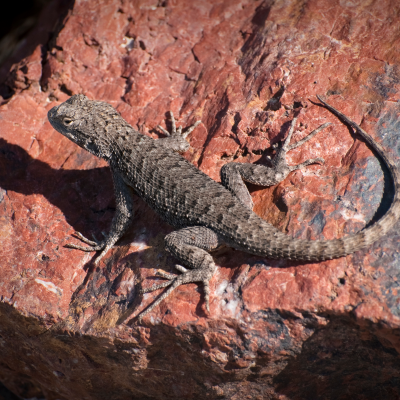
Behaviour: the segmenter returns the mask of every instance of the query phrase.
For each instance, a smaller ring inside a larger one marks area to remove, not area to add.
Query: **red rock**
[[[323,157],[326,162],[294,173],[274,188],[250,187],[257,213],[291,236],[314,239],[340,237],[358,230],[388,207],[391,193],[383,192],[383,176],[377,160],[370,150],[328,111],[312,103],[316,94],[328,95],[328,101],[364,127],[396,160],[399,156],[398,143],[400,48],[398,6],[393,2],[344,2],[334,1],[284,2],[238,1],[161,2],[146,0],[139,2],[89,0],[75,3],[58,33],[46,45],[47,36],[13,68],[1,93],[14,92],[0,107],[0,236],[2,240],[0,278],[0,381],[21,397],[55,399],[238,398],[261,399],[399,399],[399,240],[395,230],[368,249],[340,259],[312,264],[266,259],[227,249],[214,254],[218,270],[211,282],[211,314],[205,314],[203,288],[193,284],[180,287],[137,325],[136,315],[158,297],[159,292],[139,296],[139,288],[153,284],[157,268],[172,272],[175,260],[164,251],[163,238],[171,229],[138,198],[135,204],[136,219],[133,227],[97,268],[90,263],[94,255],[63,247],[74,240],[73,231],[99,236],[108,230],[115,208],[111,175],[106,165],[53,130],[47,120],[47,110],[77,92],[112,103],[133,126],[157,139],[156,124],[165,125],[166,113],[171,109],[185,127],[199,118],[204,122],[190,136],[191,149],[184,156],[217,181],[220,168],[228,161],[265,163],[269,147],[285,137],[296,107],[303,106],[295,141],[328,120],[334,124],[287,156],[293,165],[311,157]],[[55,21],[63,12],[53,6],[47,10]]]

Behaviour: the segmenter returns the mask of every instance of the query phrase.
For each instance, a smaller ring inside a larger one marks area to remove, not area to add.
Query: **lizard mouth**
[[[47,114],[47,117],[51,125],[54,127],[54,119],[53,119],[57,111],[58,107],[59,106],[57,106],[53,107]]]
[[[57,117],[57,113],[59,108],[59,105],[58,105],[49,110],[47,115],[50,123],[54,129],[65,136],[69,137],[72,141],[75,138],[66,130],[64,125],[61,123]]]
[[[53,108],[49,110],[47,115],[50,122],[51,123],[53,123],[53,118],[55,115],[57,111],[59,106],[57,106],[53,107]]]

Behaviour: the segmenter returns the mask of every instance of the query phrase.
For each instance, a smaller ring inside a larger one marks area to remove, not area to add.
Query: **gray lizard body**
[[[234,163],[228,163],[221,170],[221,184],[217,183],[195,167],[179,154],[190,148],[185,138],[199,122],[192,126],[183,135],[175,126],[175,121],[172,115],[172,135],[163,130],[168,137],[154,140],[136,131],[107,103],[89,100],[83,95],[75,95],[65,102],[51,109],[48,114],[49,121],[55,129],[91,153],[106,160],[112,169],[117,207],[109,235],[101,242],[91,241],[78,233],[79,238],[90,246],[67,245],[85,251],[101,251],[95,262],[97,263],[125,232],[133,219],[132,189],[168,223],[177,230],[165,237],[166,248],[181,262],[176,267],[182,274],[177,276],[159,271],[159,275],[168,280],[143,291],[148,292],[164,287],[171,287],[140,316],[146,314],[180,284],[192,282],[203,282],[207,309],[209,309],[209,281],[217,268],[209,252],[225,245],[260,256],[298,260],[323,260],[341,257],[368,246],[381,237],[393,226],[400,216],[400,175],[395,164],[372,138],[356,124],[318,97],[325,106],[364,137],[386,164],[391,172],[395,188],[394,201],[385,216],[370,227],[359,232],[341,239],[312,241],[295,239],[281,232],[252,212],[252,199],[243,181],[259,185],[267,186],[279,183],[292,171],[314,163],[323,163],[322,159],[312,159],[296,166],[288,166],[285,157],[288,151],[304,143],[329,124],[325,124],[295,144],[290,143],[296,120],[293,121],[287,138],[274,157],[271,168],[261,165]]]

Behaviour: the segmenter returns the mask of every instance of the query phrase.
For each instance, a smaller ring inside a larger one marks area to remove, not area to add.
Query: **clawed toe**
[[[84,247],[86,246],[81,246],[69,243],[68,243],[64,246],[66,247],[81,250],[86,252],[90,252],[102,250],[103,247],[101,246],[90,246]]]
[[[75,232],[75,236],[77,236],[80,240],[89,245],[90,246],[82,246],[70,243],[66,243],[65,247],[71,248],[83,251],[88,252],[98,251],[103,249],[105,245],[101,242],[97,241],[93,241],[88,239],[79,232]]]
[[[161,130],[166,136],[170,136],[170,133],[165,129],[161,126],[159,125],[157,125],[157,128]]]
[[[318,158],[320,157],[313,159],[309,160],[313,162],[311,163],[314,163],[325,164],[325,160],[322,158]]]
[[[300,146],[311,139],[318,133],[322,130],[331,125],[331,123],[325,123],[313,131],[308,135],[306,137],[291,145],[288,144],[287,149],[287,151],[294,149]]]
[[[192,125],[182,134],[183,138],[186,138],[198,125],[202,122],[199,120],[197,121]]]
[[[209,300],[209,291],[210,293],[209,286],[209,281],[203,281],[205,297],[205,303],[207,312],[210,313]]]
[[[155,274],[155,275],[159,276],[168,280],[167,282],[164,282],[160,284],[156,284],[148,288],[143,289],[142,288],[141,293],[145,293],[152,292],[161,288],[168,287],[166,286],[172,285],[173,281],[178,277],[174,275],[161,270],[157,270]]]
[[[170,286],[173,283],[174,279],[172,279],[160,284],[151,285],[153,286],[146,288],[142,288],[140,292],[143,294],[145,293],[149,293],[157,290],[163,288]]]
[[[175,267],[177,270],[183,273],[187,272],[188,270],[184,267],[182,265],[176,264]]]
[[[172,131],[171,134],[174,135],[176,134],[176,124],[174,116],[172,111],[169,112],[170,115],[172,127]]]
[[[290,171],[293,171],[302,169],[307,166],[313,164],[324,164],[325,162],[325,160],[321,158],[313,158],[315,159],[310,159],[300,164],[294,166],[290,166]]]
[[[166,279],[172,280],[176,278],[176,276],[165,272],[166,271],[158,270],[156,273],[156,275],[160,276]]]
[[[75,232],[75,234],[79,239],[85,243],[90,245],[93,246],[98,246],[99,243],[98,242],[94,236],[92,235],[95,241],[90,240],[88,239],[79,232]]]

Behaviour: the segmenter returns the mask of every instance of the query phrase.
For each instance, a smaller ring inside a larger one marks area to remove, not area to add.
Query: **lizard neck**
[[[109,145],[110,149],[108,157],[103,157],[110,165],[114,166],[127,156],[130,156],[134,152],[136,147],[141,143],[141,141],[146,139],[147,137],[127,124],[124,126],[119,125],[116,129],[112,131],[112,135],[110,135],[110,143]]]

